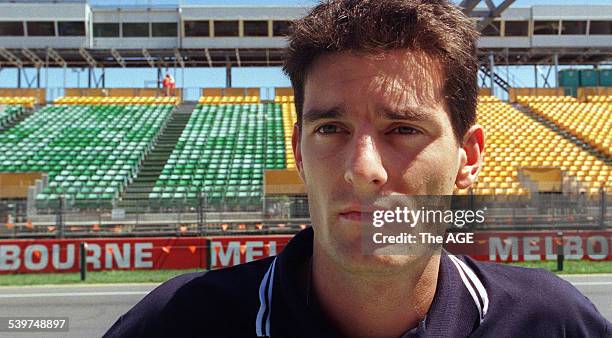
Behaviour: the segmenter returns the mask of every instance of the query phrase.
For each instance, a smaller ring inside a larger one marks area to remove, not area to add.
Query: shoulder
[[[467,257],[461,257],[478,276],[484,285],[490,301],[487,315],[481,326],[494,328],[500,332],[533,332],[534,336],[545,335],[584,336],[604,336],[611,333],[610,323],[601,315],[591,301],[570,283],[547,270],[521,267],[506,264],[479,262]]]
[[[107,337],[193,336],[203,332],[227,335],[233,332],[239,335],[247,329],[253,332],[254,322],[258,307],[258,290],[260,282],[274,257],[264,259],[224,269],[180,275],[162,284],[146,296],[130,310],[118,319],[105,335]]]
[[[500,294],[506,295],[517,301],[530,302],[540,306],[565,304],[564,305],[581,304],[587,302],[591,305],[587,298],[583,295],[570,283],[551,272],[545,269],[521,267],[513,265],[500,263],[482,262],[476,261],[468,257],[463,257],[466,262],[477,274],[482,279],[485,286],[493,295]]]

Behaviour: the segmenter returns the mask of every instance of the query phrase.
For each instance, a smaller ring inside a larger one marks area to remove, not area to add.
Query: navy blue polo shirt
[[[309,228],[297,234],[279,255],[225,269],[181,275],[160,285],[124,315],[110,328],[104,337],[337,337],[342,336],[323,315],[316,300],[307,305],[303,268],[312,255],[313,230]],[[426,317],[414,328],[405,333],[402,337],[524,337],[612,337],[612,324],[601,315],[590,301],[569,283],[542,269],[531,269],[492,263],[479,262],[465,256],[455,256],[443,251],[435,295]]]

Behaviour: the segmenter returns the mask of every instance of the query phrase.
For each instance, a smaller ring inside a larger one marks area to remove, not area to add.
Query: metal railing
[[[27,210],[26,200],[0,200],[0,236],[5,238],[34,237],[129,236],[158,236],[163,235],[190,236],[229,233],[294,233],[310,224],[307,198],[302,196],[283,196],[247,199],[227,199],[213,200],[204,197],[194,200],[159,201],[157,206],[145,200],[124,208],[105,206],[80,206],[63,201],[45,209]],[[529,196],[462,196],[457,203],[453,202],[455,208],[476,209],[486,209],[485,222],[469,227],[484,230],[555,229],[601,229],[612,227],[612,195],[602,192],[598,195],[570,194],[533,194]]]
[[[180,95],[181,101],[195,102],[202,96],[202,87],[182,87],[177,89],[176,93]],[[51,103],[56,99],[66,95],[66,88],[62,87],[46,87],[42,89],[46,90],[45,97],[47,104]],[[119,88],[126,91],[132,96],[149,95],[151,90],[158,90],[158,96],[164,96],[164,90],[153,87],[148,87],[138,88]],[[260,87],[260,97],[261,101],[273,101],[275,94],[275,88],[271,87]],[[109,92],[113,90],[113,87],[103,88],[91,88],[81,87],[79,88],[70,88],[73,92],[81,90],[81,96],[86,96],[88,91],[97,89],[101,91],[106,88]],[[18,88],[14,88],[14,95],[17,97],[22,89]],[[4,88],[5,91],[11,92],[11,88]]]

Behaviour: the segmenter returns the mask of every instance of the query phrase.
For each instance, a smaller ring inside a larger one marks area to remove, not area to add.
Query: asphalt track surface
[[[74,285],[52,286],[12,287],[0,287],[0,317],[64,316],[69,318],[69,331],[62,333],[34,333],[30,332],[16,333],[0,332],[0,337],[100,337],[114,322],[119,316],[127,311],[150,291],[155,288],[158,284],[106,284],[102,285]],[[561,276],[573,284],[595,304],[599,310],[607,319],[612,321],[612,274],[599,274],[597,275],[575,275]]]

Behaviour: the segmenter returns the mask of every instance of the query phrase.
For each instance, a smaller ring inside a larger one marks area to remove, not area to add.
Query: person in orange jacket
[[[164,90],[164,95],[167,96],[174,96],[176,85],[174,78],[173,78],[168,72],[162,82],[162,83]]]

